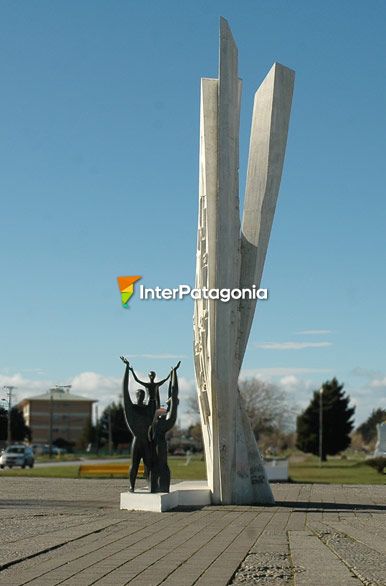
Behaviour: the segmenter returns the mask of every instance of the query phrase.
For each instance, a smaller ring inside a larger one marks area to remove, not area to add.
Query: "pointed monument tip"
[[[292,69],[286,66],[285,66],[278,62],[274,62],[271,69],[275,71],[277,69],[288,70],[286,71],[293,73],[291,74],[295,74],[295,70]]]
[[[220,16],[220,35],[229,35],[233,38],[232,32],[228,21],[224,17]]]
[[[222,41],[223,42],[229,42],[235,46],[236,48],[236,44],[233,36],[232,31],[228,22],[225,18],[221,16],[220,19],[220,45]]]

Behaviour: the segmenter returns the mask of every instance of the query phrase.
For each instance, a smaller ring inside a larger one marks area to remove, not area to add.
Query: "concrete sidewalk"
[[[125,584],[147,586],[165,585],[176,586],[223,586],[233,584],[336,586],[368,584],[386,586],[386,486],[305,485],[289,484],[272,485],[277,503],[274,507],[207,507],[197,510],[154,513],[119,511],[119,493],[127,488],[126,480],[88,480],[24,478],[0,478],[0,515],[1,523],[0,552],[0,584],[9,586],[26,584],[54,586],[58,584],[80,586],[92,584],[118,586]]]

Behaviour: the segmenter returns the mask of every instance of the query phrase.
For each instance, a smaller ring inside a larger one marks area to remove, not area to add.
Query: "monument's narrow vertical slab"
[[[275,63],[255,94],[250,143],[241,240],[241,260],[240,287],[250,287],[254,284],[259,288],[261,280],[281,179],[288,132],[294,82],[294,71],[277,63]],[[244,355],[255,310],[256,300],[245,299],[240,302],[241,319],[239,356],[241,362]]]
[[[196,288],[215,288],[216,278],[216,266],[212,259],[216,258],[218,163],[218,80],[203,78],[201,82],[200,127],[199,198],[199,207],[196,270]],[[218,421],[216,416],[217,410],[217,397],[213,390],[213,368],[212,364],[215,353],[214,342],[215,338],[214,321],[210,318],[211,312],[208,307],[215,302],[207,299],[198,299],[195,303],[194,326],[194,348],[195,368],[198,390],[198,395],[206,460],[207,475],[209,488],[215,496],[220,493],[219,463],[218,459],[219,447]]]
[[[270,233],[282,169],[290,106],[288,102],[289,84],[288,69],[275,65],[256,94],[251,143],[246,201],[248,205],[244,215],[242,241],[240,234],[239,198],[239,131],[241,82],[238,77],[237,48],[226,19],[220,19],[220,54],[219,79],[201,79],[199,212],[196,269],[196,288],[210,290],[235,290],[257,284],[256,279],[260,280]],[[203,297],[195,300],[194,323],[194,358],[207,467],[208,483],[214,503],[234,504],[272,503],[273,499],[255,439],[246,414],[238,387],[238,377],[252,321],[255,304],[245,304],[235,297],[225,303],[217,297]]]
[[[239,181],[238,177],[239,161],[240,83],[238,77],[237,48],[227,22],[221,18],[220,27],[220,55],[218,97],[218,168],[216,254],[214,259],[209,258],[209,263],[213,262],[215,267],[215,288],[220,290],[229,288],[233,289],[239,287],[240,269],[240,248]],[[220,498],[223,503],[232,503],[232,477],[235,466],[235,438],[236,396],[235,392],[238,378],[236,356],[238,345],[239,315],[239,303],[232,299],[226,303],[215,301],[210,305],[210,317],[213,321],[215,339],[212,369],[212,383],[217,396],[217,415],[219,422],[219,456]]]

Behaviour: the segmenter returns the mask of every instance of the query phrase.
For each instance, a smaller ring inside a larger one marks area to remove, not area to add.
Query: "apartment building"
[[[51,389],[46,393],[24,399],[19,403],[18,407],[22,410],[26,424],[31,428],[32,434],[32,440],[35,445],[41,443],[46,444],[50,442],[51,432],[52,427],[52,441],[61,438],[78,446],[86,424],[92,415],[92,406],[96,401],[70,393],[68,389],[59,388]]]

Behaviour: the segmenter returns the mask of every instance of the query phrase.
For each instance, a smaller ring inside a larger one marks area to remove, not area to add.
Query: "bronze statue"
[[[149,430],[149,439],[151,443],[152,453],[152,464],[150,470],[150,478],[151,492],[169,492],[170,486],[170,470],[167,461],[167,448],[166,433],[171,430],[175,423],[177,418],[177,407],[179,402],[178,395],[178,383],[177,370],[180,364],[180,361],[176,367],[172,369],[168,395],[168,409],[166,413],[156,410],[153,422]]]
[[[170,480],[170,471],[167,464],[167,448],[165,433],[172,428],[176,421],[178,400],[178,384],[176,372],[180,365],[180,361],[171,371],[165,379],[155,382],[156,373],[152,370],[149,374],[150,383],[139,380],[129,362],[125,357],[121,356],[121,359],[126,365],[123,383],[124,412],[127,425],[133,436],[131,452],[131,465],[129,474],[130,482],[130,492],[134,492],[136,479],[141,458],[143,461],[146,473],[150,472],[151,492],[169,492]],[[145,404],[145,389],[136,390],[137,403],[132,402],[129,391],[129,374],[130,370],[137,383],[144,385],[148,393],[148,400]],[[170,378],[167,404],[167,412],[160,411],[160,404],[159,387]]]
[[[153,420],[156,409],[156,403],[154,395],[149,393],[149,398],[147,404],[145,402],[145,391],[141,389],[136,390],[137,404],[132,403],[129,391],[129,372],[131,368],[127,359],[121,356],[121,360],[125,363],[126,367],[123,382],[123,392],[125,417],[127,425],[133,436],[131,451],[131,463],[129,475],[130,481],[130,491],[134,493],[135,483],[139,465],[142,458],[146,470],[149,471],[151,467],[151,461],[152,451],[150,442],[148,436],[148,430]]]

